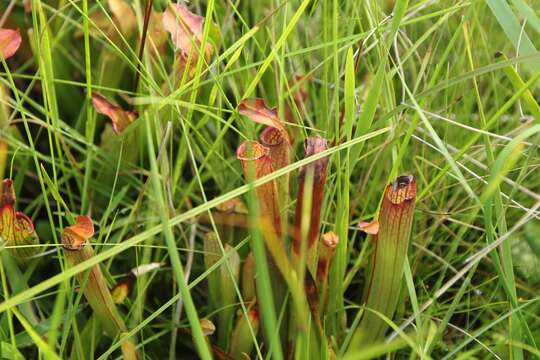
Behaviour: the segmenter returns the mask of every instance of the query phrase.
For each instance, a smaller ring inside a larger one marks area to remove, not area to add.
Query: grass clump
[[[0,351],[7,358],[267,359],[353,359],[385,357],[530,359],[540,356],[538,245],[540,186],[538,178],[540,127],[538,50],[540,27],[537,5],[523,1],[312,1],[308,0],[244,2],[137,0],[31,0],[0,3],[0,206]]]

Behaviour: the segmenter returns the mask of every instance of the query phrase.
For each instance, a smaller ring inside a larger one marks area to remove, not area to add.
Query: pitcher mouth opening
[[[260,136],[260,139],[263,144],[267,146],[277,146],[283,143],[283,141],[286,139],[286,135],[282,132],[284,131],[274,127],[266,127],[262,132]]]
[[[388,187],[387,195],[390,201],[394,204],[399,204],[405,201],[415,198],[416,194],[416,184],[412,175],[403,175],[397,177],[392,184]]]
[[[270,150],[265,146],[256,141],[245,141],[239,146],[237,150],[236,155],[239,160],[249,161],[258,160],[268,155]]]
[[[398,176],[395,180],[392,185],[393,189],[393,191],[397,191],[398,189],[406,187],[410,185],[414,179],[412,175],[401,175],[403,176]]]

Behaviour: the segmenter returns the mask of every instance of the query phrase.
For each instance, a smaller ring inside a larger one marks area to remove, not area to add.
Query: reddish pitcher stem
[[[307,235],[307,254],[308,260],[314,257],[315,244],[319,236],[320,220],[320,214],[322,205],[324,198],[324,189],[326,181],[326,170],[329,158],[325,157],[301,168],[299,176],[299,185],[296,204],[295,223],[293,245],[293,250],[297,256],[301,253],[303,239],[302,228],[302,222],[304,214],[304,195],[306,191],[311,192],[311,207],[309,211],[310,220]],[[306,139],[305,144],[305,156],[307,157],[321,152],[327,149],[327,141],[319,137],[311,137]],[[306,184],[307,176],[312,176],[311,188],[306,188]]]
[[[416,183],[412,176],[399,176],[393,183],[387,186],[383,198],[379,218],[379,231],[373,238],[374,242],[374,253],[371,267],[371,274],[366,299],[366,307],[365,314],[353,339],[351,346],[356,348],[374,343],[383,340],[387,325],[376,312],[392,319],[398,303],[403,274],[403,268],[407,254],[407,250],[410,238],[417,190]]]

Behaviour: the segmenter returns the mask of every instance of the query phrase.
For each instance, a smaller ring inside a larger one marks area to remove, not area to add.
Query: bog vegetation
[[[1,359],[264,359],[473,358],[528,359],[540,357],[540,223],[539,136],[540,21],[538,4],[522,0],[450,1],[365,0],[215,1],[123,0],[7,0],[0,3],[0,354]]]

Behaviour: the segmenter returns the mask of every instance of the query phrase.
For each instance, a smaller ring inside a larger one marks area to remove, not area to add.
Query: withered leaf
[[[284,124],[279,118],[276,109],[272,109],[267,106],[263,99],[259,98],[255,98],[253,99],[246,99],[241,101],[238,107],[239,113],[247,117],[253,121],[264,125],[276,128],[280,130],[285,134],[287,134]]]
[[[203,37],[203,27],[205,19],[201,16],[193,14],[184,4],[171,4],[163,14],[162,19],[163,25],[166,31],[170,33],[172,41],[176,49],[181,51],[183,56],[187,58],[191,52],[194,62],[199,58],[197,52],[200,47]],[[208,41],[205,45],[205,58],[209,58],[213,51],[213,47]]]
[[[7,29],[2,28],[0,31],[0,56],[7,59],[13,56],[21,45],[22,39],[21,35],[19,30]]]
[[[375,220],[370,222],[363,221],[359,221],[358,226],[361,230],[368,234],[372,235],[376,235],[378,233],[379,229],[379,221]]]
[[[105,115],[110,118],[112,122],[113,130],[118,134],[124,130],[133,122],[138,118],[138,113],[134,111],[125,110],[118,106],[113,104],[107,99],[103,96],[93,91],[92,96],[92,102],[95,109],[98,113]]]

